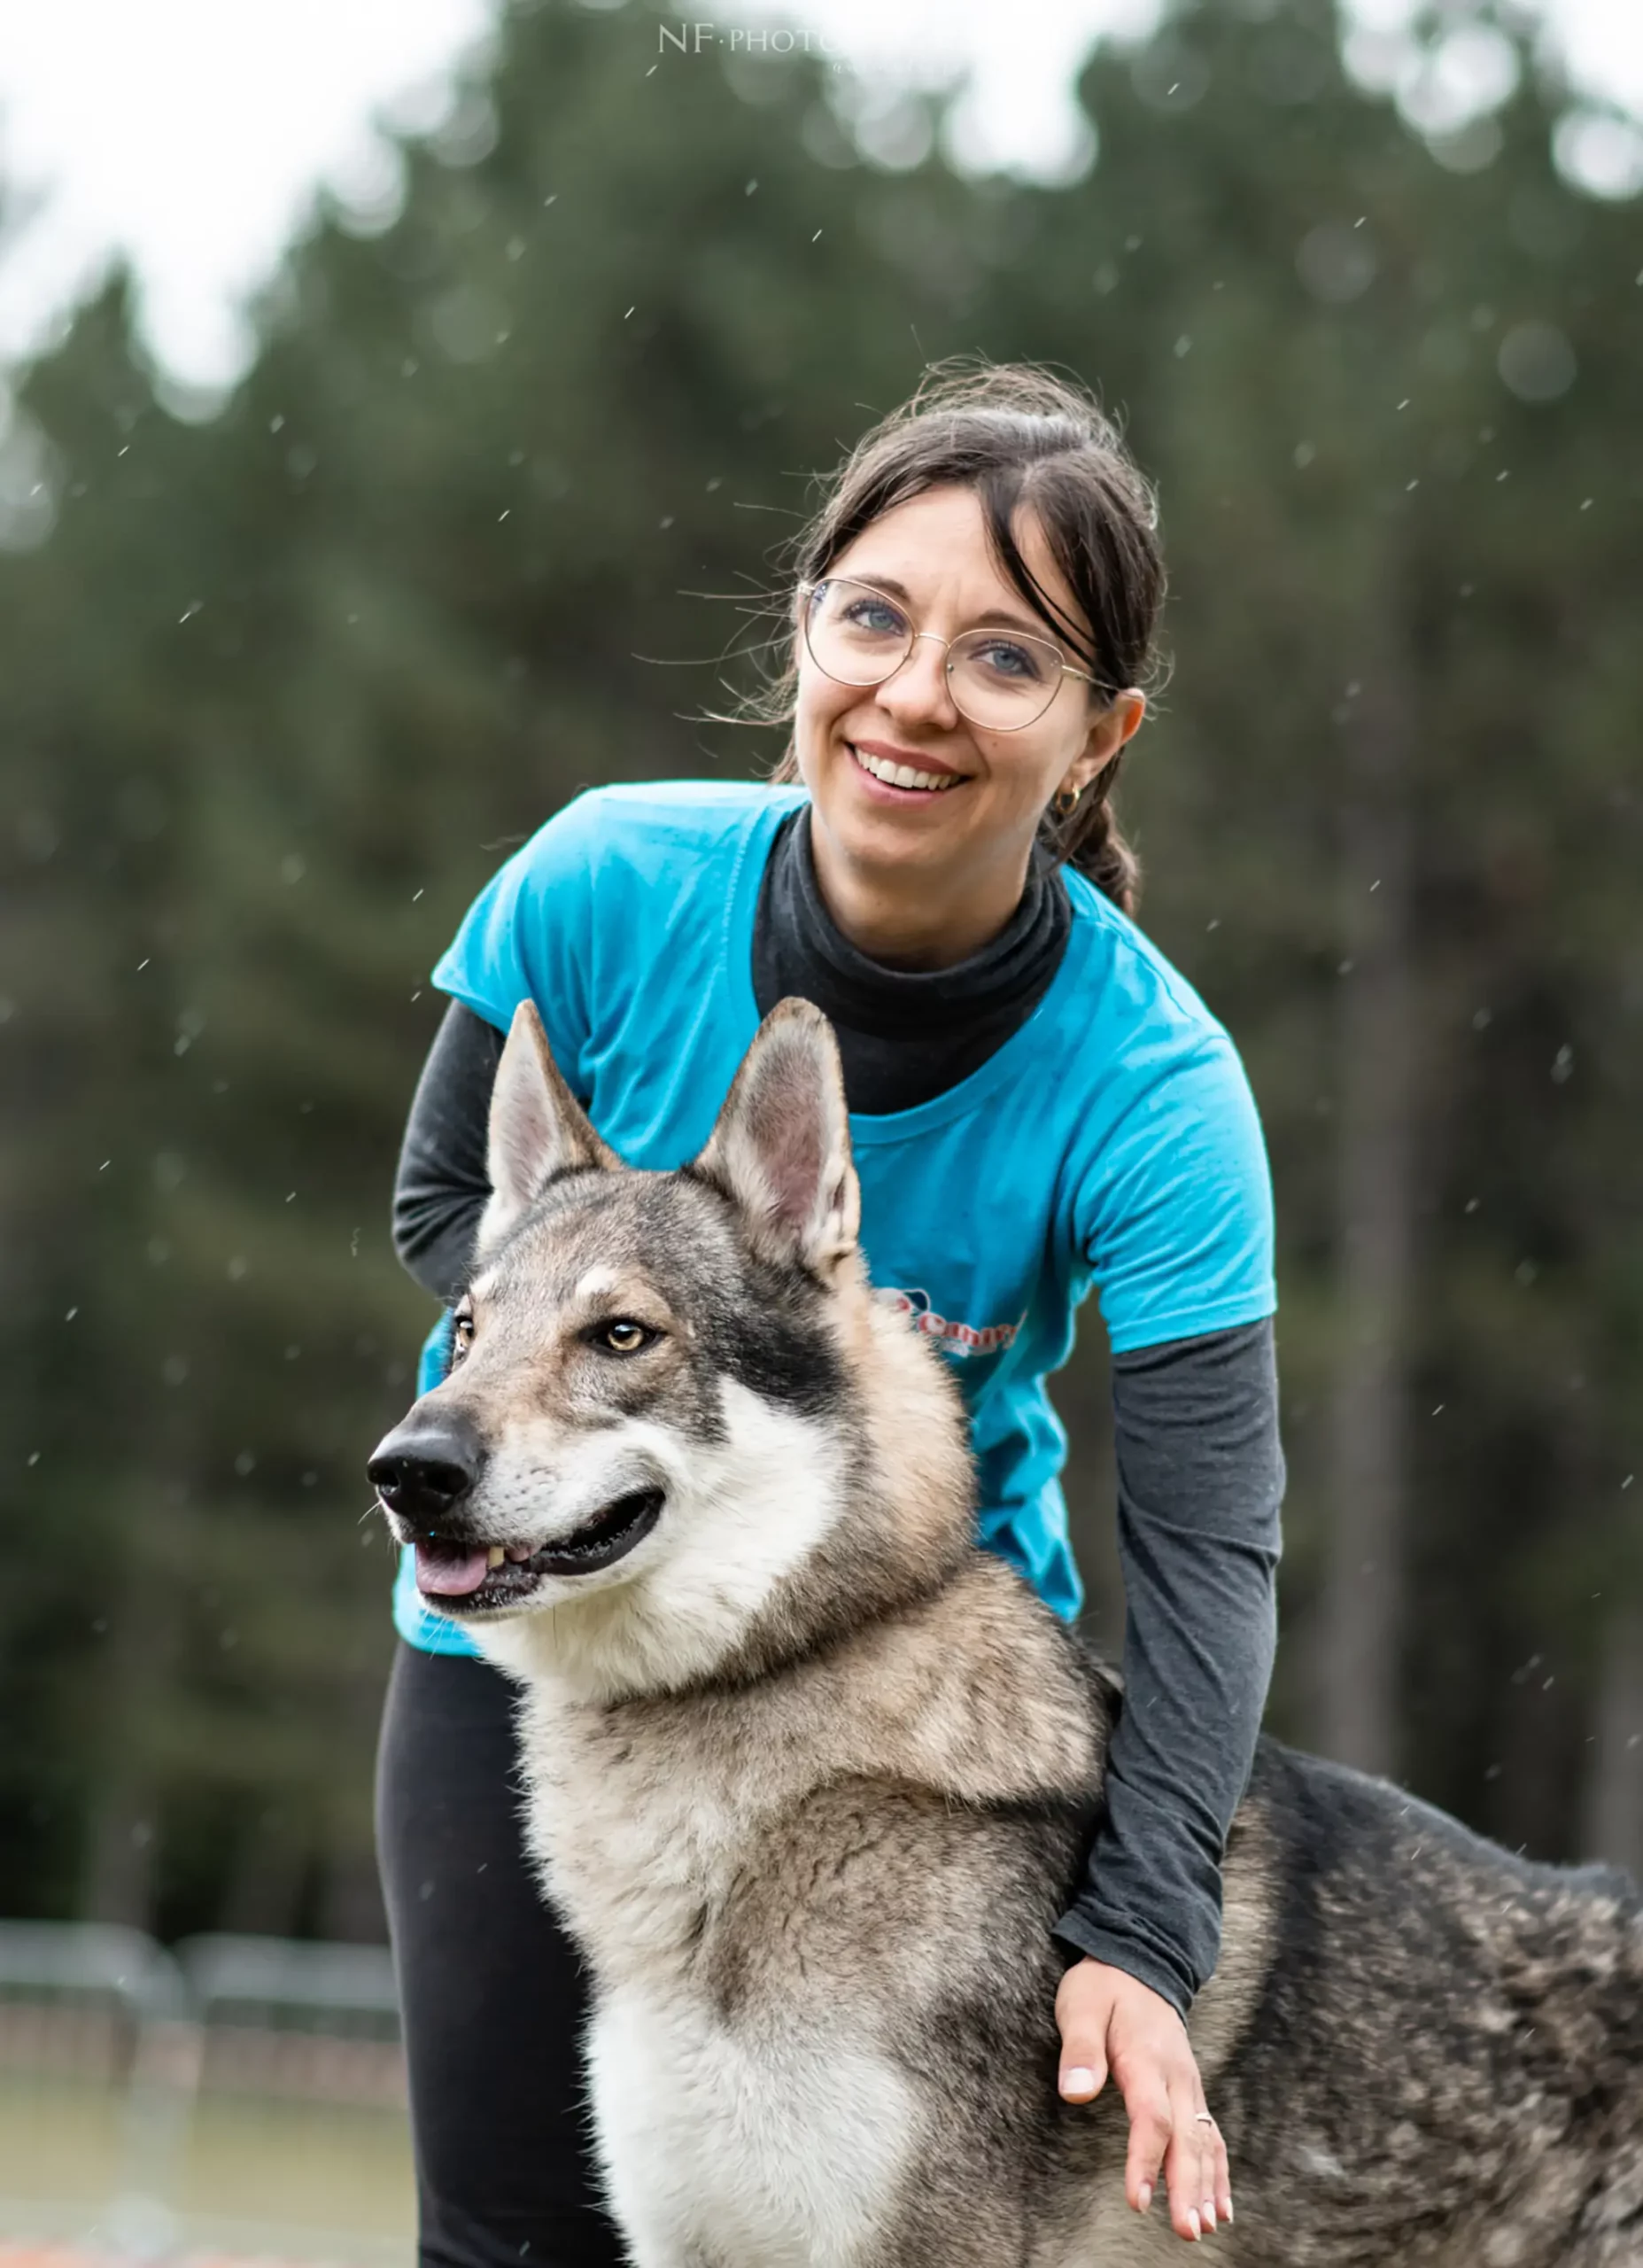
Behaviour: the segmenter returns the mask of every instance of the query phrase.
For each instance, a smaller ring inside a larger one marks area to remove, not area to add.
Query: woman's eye
[[[631,1319],[616,1319],[601,1327],[598,1335],[598,1344],[619,1354],[631,1354],[651,1343],[659,1334]]]
[[[1021,647],[1003,641],[994,641],[980,650],[980,658],[988,667],[1004,676],[1016,679],[1035,680],[1042,672],[1038,657]]]
[[[906,626],[903,619],[895,609],[882,602],[858,601],[851,603],[845,610],[845,618],[852,625],[874,634],[902,635]]]

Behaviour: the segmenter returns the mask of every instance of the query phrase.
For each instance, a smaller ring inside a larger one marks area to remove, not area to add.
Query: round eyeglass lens
[[[913,627],[903,612],[889,598],[864,585],[835,578],[816,586],[810,594],[806,618],[807,642],[818,666],[827,674],[845,683],[870,685],[884,681],[907,657],[913,645]]]
[[[946,664],[954,704],[970,721],[994,729],[1018,729],[1042,716],[1059,686],[1063,666],[1058,650],[1048,643],[1009,631],[980,628],[964,633],[949,645]],[[839,682],[862,686],[878,685],[890,677],[909,658],[916,637],[912,624],[896,602],[868,586],[845,579],[833,579],[818,585],[810,594],[805,619],[806,641],[818,667]]]

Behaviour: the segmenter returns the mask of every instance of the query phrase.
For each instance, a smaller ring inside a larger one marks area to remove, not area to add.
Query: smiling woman
[[[800,670],[792,763],[811,793],[812,839],[823,889],[847,934],[874,958],[908,965],[941,965],[965,957],[999,930],[1019,901],[1031,849],[1046,817],[1073,816],[1085,790],[1091,790],[1090,816],[1104,806],[1120,750],[1142,721],[1145,695],[1135,687],[1098,701],[1099,679],[1071,664],[1041,630],[1022,634],[1008,579],[995,562],[983,501],[968,487],[947,484],[888,510],[841,553],[836,576],[800,585],[805,654]],[[1010,533],[1033,589],[1046,593],[1062,617],[1080,605],[1058,569],[1027,488]],[[916,899],[906,894],[911,869],[922,878]],[[884,593],[907,593],[908,613]]]
[[[1254,1104],[1228,1035],[1133,922],[1138,873],[1110,800],[1126,745],[1142,722],[1164,578],[1151,490],[1081,387],[1029,367],[946,368],[859,443],[799,542],[780,609],[783,672],[748,712],[791,728],[773,782],[658,782],[589,791],[549,820],[481,892],[433,975],[452,1001],[414,1099],[395,1193],[395,1242],[409,1270],[449,1308],[425,1348],[419,1407],[384,1448],[379,1485],[407,1542],[395,1604],[400,1635],[379,1773],[380,1852],[403,1992],[427,2260],[616,2262],[578,2115],[586,1984],[521,1851],[510,1771],[508,1687],[449,1615],[508,1615],[546,1580],[531,1555],[587,1543],[604,1586],[656,1581],[633,1492],[682,1487],[675,1434],[698,1443],[835,1419],[841,1348],[805,1328],[774,1273],[752,1301],[725,1296],[705,1235],[678,1254],[671,1321],[691,1348],[688,1393],[634,1465],[589,1454],[598,1487],[570,1488],[554,1460],[585,1417],[577,1380],[659,1379],[668,1350],[616,1343],[657,1321],[629,1289],[620,1224],[593,1216],[564,1288],[564,1325],[515,1422],[548,1449],[509,1467],[539,1476],[479,1538],[432,1511],[414,1443],[444,1405],[434,1390],[485,1332],[486,1268],[554,1195],[515,1184],[531,1090],[496,1076],[505,1034],[530,1003],[589,1146],[645,1169],[698,1161],[761,1019],[786,998],[820,1007],[837,1037],[867,1264],[880,1301],[941,1348],[966,1410],[980,1494],[976,1536],[1069,1621],[1082,1603],[1059,1478],[1066,1444],[1045,1383],[1068,1355],[1078,1303],[1096,1290],[1112,1349],[1121,1560],[1127,1589],[1126,1695],[1086,1866],[1058,1922],[1062,2097],[1087,2102],[1113,2071],[1132,2121],[1126,2194],[1143,2211],[1161,2173],[1176,2234],[1191,2241],[1230,2213],[1229,2172],[1183,2022],[1217,1961],[1224,1837],[1248,1776],[1272,1661],[1280,1496],[1270,1185]],[[747,1578],[736,1552],[701,1578],[715,1596]],[[808,1485],[790,1452],[778,1463],[789,1493]]]
[[[1141,723],[1164,579],[1151,493],[1095,404],[1042,374],[996,373],[980,386],[963,373],[938,375],[856,447],[824,509],[797,547],[796,638],[788,671],[748,712],[794,727],[777,780],[802,780],[812,796],[815,855],[829,905],[863,951],[903,966],[938,966],[972,951],[1009,919],[1034,843],[1081,870],[1128,912],[1135,905],[1139,868],[1114,825],[1111,803],[1125,744]],[[962,789],[945,808],[903,825],[932,791],[902,777],[907,772]],[[873,881],[914,864],[924,870],[915,910],[903,889]]]

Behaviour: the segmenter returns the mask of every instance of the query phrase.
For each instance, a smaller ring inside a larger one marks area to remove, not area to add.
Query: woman
[[[1228,1035],[1129,920],[1137,874],[1109,802],[1123,748],[1140,723],[1163,578],[1148,489],[1090,399],[1041,370],[945,368],[859,444],[797,549],[791,666],[767,704],[793,731],[773,788],[691,782],[585,794],[546,826],[481,893],[433,980],[453,998],[415,1097],[395,1192],[396,1247],[415,1278],[447,1303],[461,1282],[486,1190],[485,1111],[504,1031],[521,997],[535,997],[560,1063],[612,1146],[636,1165],[674,1166],[699,1148],[760,1015],[793,993],[822,1006],[840,1037],[872,1272],[951,1356],[971,1413],[982,1487],[980,1534],[1069,1619],[1081,1604],[1058,1477],[1066,1442],[1042,1386],[1070,1349],[1074,1305],[1094,1285],[1112,1345],[1121,1559],[1128,1593],[1126,1699],[1087,1874],[1056,1932],[1070,1961],[1058,1998],[1063,2096],[1083,2103],[1114,2079],[1131,2120],[1126,2190],[1143,2212],[1162,2174],[1172,2227],[1190,2241],[1231,2218],[1228,2169],[1182,2021],[1217,1957],[1223,1837],[1247,1779],[1271,1667],[1281,1498],[1268,1175],[1254,1107]],[[425,2261],[613,2263],[623,2256],[597,2202],[576,2065],[585,1984],[520,1853],[506,1681],[420,1600],[406,1566],[379,1769],[378,1845],[404,2002]],[[441,1374],[443,1326],[425,1349],[422,1388]]]

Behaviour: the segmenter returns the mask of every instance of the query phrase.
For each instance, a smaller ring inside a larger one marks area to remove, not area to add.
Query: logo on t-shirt
[[[978,1326],[944,1317],[934,1310],[926,1291],[882,1287],[875,1295],[894,1310],[911,1316],[915,1331],[937,1341],[947,1352],[962,1358],[992,1355],[1011,1346],[1026,1320],[1025,1313],[1013,1323]]]

